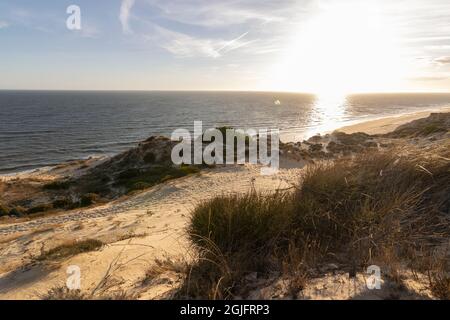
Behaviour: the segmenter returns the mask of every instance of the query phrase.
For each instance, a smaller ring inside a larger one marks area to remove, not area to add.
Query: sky
[[[69,0],[0,0],[0,89],[115,90],[255,90],[333,93],[403,91],[450,91],[450,0],[280,0],[276,1],[260,0]],[[67,28],[67,21],[72,15],[66,11],[71,4],[80,7],[80,30]]]

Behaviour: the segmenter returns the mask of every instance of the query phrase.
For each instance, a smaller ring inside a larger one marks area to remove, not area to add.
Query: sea
[[[346,125],[387,116],[433,109],[450,106],[450,93],[408,93],[337,95],[326,96],[298,93],[256,92],[228,92],[106,91],[4,91],[0,92],[0,175],[36,169],[72,160],[100,156],[110,156],[126,150],[152,135],[170,136],[174,130],[181,128],[193,131],[194,121],[202,121],[204,129],[222,126],[229,126],[242,129],[279,129],[282,141],[299,141],[315,134],[327,132]]]

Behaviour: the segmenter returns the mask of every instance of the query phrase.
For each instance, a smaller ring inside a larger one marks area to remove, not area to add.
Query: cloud
[[[101,32],[98,29],[98,28],[93,25],[90,25],[84,24],[81,30],[79,30],[79,36],[83,38],[90,38],[95,39],[93,38],[98,38]]]
[[[135,1],[136,0],[122,0],[121,6],[120,9],[119,19],[121,23],[123,32],[127,34],[128,33],[132,33],[132,31],[129,25],[129,19],[131,10],[134,5]]]
[[[271,1],[260,0],[234,1],[227,2],[223,1],[206,0],[174,0],[170,1],[162,0],[147,0],[153,7],[157,8],[161,17],[181,23],[206,27],[226,27],[253,22],[260,22],[264,23],[278,21],[284,21],[287,15],[290,15],[292,6],[284,7]],[[284,2],[290,3],[290,0],[284,0]]]
[[[440,57],[433,60],[438,63],[443,65],[446,64],[450,64],[450,56],[444,56]]]
[[[292,30],[297,30],[299,25],[308,12],[315,9],[311,6],[316,0],[282,0],[275,2],[268,0],[235,0],[226,2],[217,0],[142,0],[148,9],[133,13],[133,21],[136,25],[136,30],[147,30],[143,33],[135,32],[135,36],[143,36],[147,41],[156,44],[178,57],[200,57],[219,58],[232,51],[238,50],[246,55],[267,55],[281,50],[283,45],[289,41]]]
[[[450,50],[450,45],[431,45],[423,47],[427,50],[434,50],[438,51],[443,50]]]
[[[227,42],[221,47],[216,51],[219,53],[225,53],[245,46],[251,43],[252,41],[243,42],[240,40],[247,36],[249,32],[247,32],[249,31],[245,32],[236,38],[231,40]]]
[[[5,21],[0,21],[0,29],[1,29],[9,27],[9,23]]]
[[[249,33],[246,32],[231,40],[200,38],[169,30],[156,26],[156,28],[162,38],[161,47],[165,49],[174,55],[180,57],[201,57],[218,58],[222,56],[226,53],[248,45],[253,41],[249,41],[245,42],[241,40]]]
[[[160,46],[168,51],[174,55],[180,57],[206,57],[217,58],[221,56],[217,48],[218,47],[216,42],[210,39],[203,39],[197,38],[184,34],[168,30],[160,27],[156,27],[162,39]]]
[[[429,82],[441,81],[449,79],[449,77],[447,76],[424,76],[420,77],[415,77],[410,79],[416,81],[426,82],[431,81]]]

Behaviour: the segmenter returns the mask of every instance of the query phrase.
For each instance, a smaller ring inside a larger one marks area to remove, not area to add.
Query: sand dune
[[[260,176],[258,166],[239,166],[210,170],[197,175],[174,180],[157,186],[130,198],[113,202],[101,207],[87,210],[77,210],[57,216],[41,218],[28,222],[0,226],[1,244],[0,272],[4,273],[0,277],[0,298],[7,299],[37,298],[51,288],[57,286],[63,286],[67,278],[66,267],[74,264],[80,266],[82,274],[82,289],[91,290],[100,282],[111,262],[120,254],[118,265],[113,278],[120,278],[121,284],[114,286],[114,290],[128,290],[135,285],[155,259],[168,255],[179,255],[189,251],[188,244],[184,236],[184,228],[190,211],[195,204],[222,193],[237,192],[244,192],[253,188],[264,191],[290,187],[298,178],[301,169],[282,169],[277,176]],[[33,257],[38,256],[41,250],[47,250],[66,241],[87,238],[97,238],[108,244],[100,250],[78,255],[57,265],[45,265],[33,263]],[[116,241],[127,236],[131,239]],[[125,263],[126,267],[120,267],[120,263]],[[153,297],[147,294],[142,297]]]
[[[259,191],[270,191],[289,188],[299,181],[304,163],[289,161],[275,176],[261,176],[259,167],[248,165],[224,167],[204,170],[197,174],[165,182],[135,195],[123,197],[104,205],[88,209],[78,209],[56,215],[40,217],[29,221],[4,222],[0,227],[0,299],[39,299],[51,289],[64,286],[67,278],[66,268],[71,265],[79,265],[81,272],[81,287],[83,291],[106,295],[121,292],[133,297],[143,299],[166,298],[180,284],[181,276],[175,273],[163,274],[157,283],[142,284],[146,272],[158,259],[167,258],[190,260],[195,254],[190,248],[184,231],[191,209],[197,204],[219,194],[249,191],[253,188]],[[325,280],[314,282],[304,291],[308,298],[346,299],[358,296],[365,297],[363,290],[350,291],[356,284],[340,275],[331,273]],[[101,249],[76,255],[70,258],[54,261],[39,261],[35,259],[45,252],[61,244],[85,239],[99,239],[105,244]],[[344,132],[364,131],[371,133],[383,133],[406,122],[425,116],[429,112],[382,119],[343,128]],[[253,298],[284,298],[283,282],[272,280],[268,285],[261,283],[262,289],[253,294]],[[407,297],[430,297],[429,293],[419,281],[412,281],[411,286],[415,288],[415,295]]]

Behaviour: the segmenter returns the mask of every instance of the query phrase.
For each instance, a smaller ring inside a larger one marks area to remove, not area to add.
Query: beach
[[[175,263],[181,263],[195,259],[196,254],[186,236],[186,229],[192,209],[197,205],[215,196],[249,191],[268,192],[276,190],[287,190],[293,187],[303,174],[305,163],[289,161],[289,165],[281,167],[279,173],[273,176],[261,176],[259,166],[247,165],[208,169],[196,174],[164,182],[139,193],[123,196],[105,204],[92,207],[70,210],[66,212],[33,218],[3,219],[0,224],[0,299],[38,299],[46,294],[50,289],[63,286],[67,278],[66,268],[75,265],[80,268],[82,276],[82,290],[95,289],[99,292],[110,295],[125,291],[141,299],[160,299],[169,298],[174,290],[182,284],[183,275],[172,271],[164,272],[151,282],[142,284],[148,270],[160,261],[169,259]],[[363,288],[348,290],[353,284],[338,274],[331,274],[320,281],[313,282],[305,291],[308,297],[316,299],[347,299],[359,295],[373,296],[374,292],[366,292]],[[49,249],[65,243],[72,243],[83,239],[98,239],[104,244],[100,250],[78,254],[63,260],[41,264],[32,259]],[[407,122],[428,116],[430,112],[421,112],[374,120],[338,129],[345,133],[362,132],[374,134],[386,133]],[[277,289],[271,285],[264,290],[253,293],[255,298],[270,298]],[[420,281],[409,279],[410,286],[426,295],[431,295]],[[29,173],[32,179],[54,179],[50,171]],[[59,178],[71,170],[70,166],[56,171]],[[388,292],[378,292],[375,298],[388,294]],[[358,281],[362,282],[364,277],[358,273]],[[25,179],[26,175],[22,174],[14,178]],[[12,181],[14,177],[9,176],[7,180]]]
[[[351,125],[345,126],[338,129],[338,131],[348,133],[363,132],[369,134],[383,134],[391,132],[401,125],[409,122],[415,120],[429,116],[431,113],[450,112],[450,107],[444,107],[437,109],[433,109],[425,111],[401,114],[400,115],[383,117],[379,119],[365,121]]]

